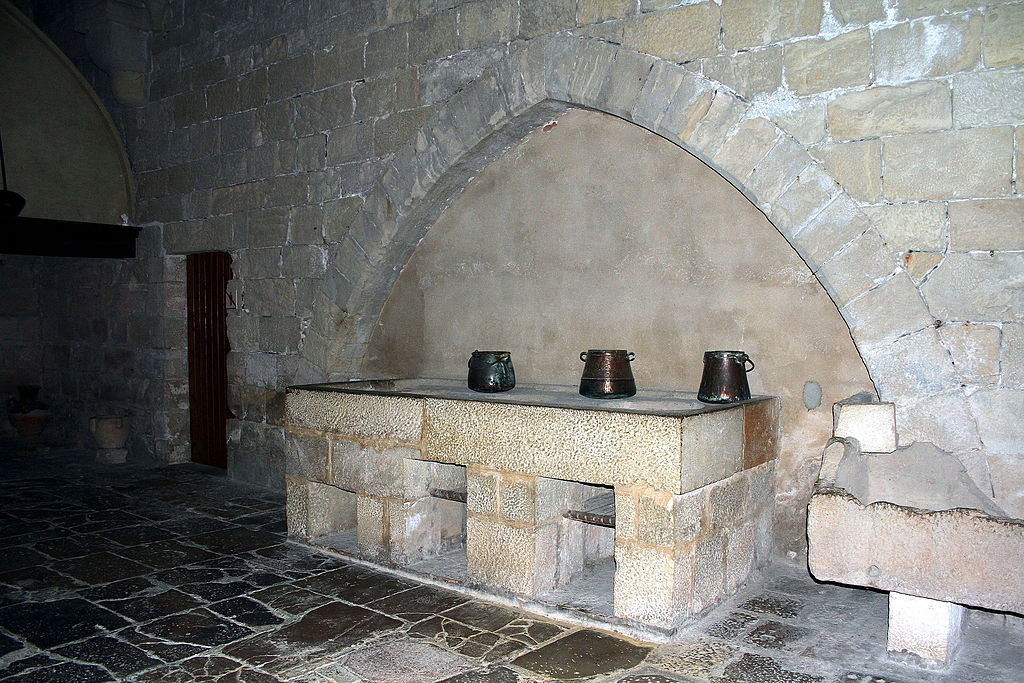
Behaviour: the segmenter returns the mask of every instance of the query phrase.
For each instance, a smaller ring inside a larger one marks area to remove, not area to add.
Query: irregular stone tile
[[[213,602],[247,594],[255,590],[254,585],[241,581],[231,581],[229,582],[197,583],[180,586],[181,590],[202,598],[208,601]]]
[[[712,669],[730,658],[737,652],[737,648],[729,645],[701,640],[692,640],[676,643],[671,643],[656,649],[648,659],[648,662],[668,671],[698,677],[706,676]]]
[[[0,658],[9,653],[23,648],[23,643],[0,632]]]
[[[129,628],[116,633],[118,637],[169,663],[188,658],[207,649],[199,646],[177,643],[170,643],[160,638],[143,633],[136,628]]]
[[[209,605],[210,610],[250,627],[269,626],[280,624],[285,620],[274,614],[261,604],[247,597],[237,597]]]
[[[302,614],[334,600],[318,593],[290,585],[276,585],[256,591],[248,596],[272,609],[292,615]]]
[[[204,603],[180,591],[172,589],[152,595],[117,600],[103,601],[101,605],[135,621],[148,621],[155,618],[167,616],[195,608]]]
[[[329,652],[336,652],[359,641],[399,627],[401,622],[366,609],[342,603],[334,602],[311,611],[294,623],[279,629],[264,633],[224,648],[224,654],[242,660],[272,673],[280,673],[297,665],[302,658]]]
[[[757,621],[757,617],[742,613],[731,613],[728,617],[708,627],[705,632],[707,635],[725,640],[731,640],[745,631],[751,623]]]
[[[63,662],[54,666],[36,669],[7,679],[8,683],[107,683],[115,680],[101,668],[95,666],[70,662]]]
[[[41,603],[26,603],[0,608],[0,626],[15,635],[23,637],[40,648],[52,647],[94,635],[104,629],[110,630],[126,626],[128,622],[116,614],[79,598],[72,598]]]
[[[274,570],[284,571],[317,572],[329,568],[335,568],[341,564],[339,560],[317,553],[312,553],[307,549],[290,544],[282,544],[252,551],[251,556],[253,563]]]
[[[190,537],[206,533],[225,530],[225,527],[232,528],[241,528],[226,524],[222,521],[207,517],[191,516],[178,520],[160,525],[162,529],[170,533],[181,536]]]
[[[37,654],[32,656],[10,661],[5,668],[0,668],[0,680],[8,680],[16,674],[36,669],[49,667],[60,663],[60,660],[45,654]]]
[[[93,534],[78,534],[64,536],[47,540],[34,544],[35,549],[57,559],[66,559],[78,557],[102,550],[111,550],[119,546],[99,535]]]
[[[410,622],[419,621],[435,614],[467,602],[470,598],[453,592],[441,590],[428,586],[419,586],[373,601],[365,605],[371,608]]]
[[[847,672],[838,678],[837,683],[902,683],[904,682],[885,676],[878,676],[854,672]]]
[[[181,586],[194,583],[202,583],[222,580],[228,576],[222,569],[207,567],[180,567],[155,574],[154,578],[167,584],[173,586]]]
[[[152,569],[131,560],[104,551],[87,555],[61,563],[61,572],[87,583],[95,585],[110,583],[124,579],[135,577],[151,572]]]
[[[284,540],[283,535],[246,529],[240,527],[236,529],[215,531],[197,535],[190,537],[190,541],[218,553],[237,553],[281,544]]]
[[[616,679],[616,683],[680,683],[682,679],[659,673],[635,673]]]
[[[544,646],[520,656],[513,661],[515,665],[546,676],[561,678],[576,678],[605,674],[635,666],[648,654],[651,648],[639,646],[617,638],[591,630],[580,630],[551,642]]]
[[[42,566],[28,567],[0,574],[0,583],[6,584],[24,593],[56,592],[71,591],[83,587],[81,582]]]
[[[76,660],[100,665],[120,677],[163,664],[160,660],[155,659],[139,648],[121,640],[107,636],[93,638],[55,650],[56,654]]]
[[[752,630],[744,639],[746,642],[770,649],[781,649],[787,647],[811,634],[811,630],[774,621],[770,621]]]
[[[522,679],[513,671],[505,667],[491,667],[491,668],[469,671],[462,673],[439,682],[440,683],[517,683]]]
[[[738,608],[752,612],[768,613],[787,618],[795,617],[799,614],[803,607],[802,603],[794,599],[768,594],[762,594],[741,604]]]
[[[157,569],[163,569],[196,563],[215,558],[214,554],[204,549],[170,540],[139,545],[118,550],[116,554]]]
[[[197,609],[192,611],[167,617],[141,627],[144,632],[175,643],[184,643],[208,646],[222,645],[251,635],[251,630],[228,621],[204,609]]]
[[[412,683],[452,676],[473,668],[475,663],[463,656],[444,650],[422,641],[414,641],[400,635],[383,639],[353,653],[345,661],[345,666],[366,681],[378,681],[386,683]]]
[[[341,568],[294,582],[293,585],[315,591],[331,597],[339,598],[365,605],[378,599],[408,590],[416,585],[381,573],[354,566]]]
[[[118,528],[100,532],[101,536],[123,546],[131,546],[171,539],[176,535],[164,528],[152,525],[137,525]]]
[[[93,601],[114,600],[137,596],[158,590],[157,586],[147,577],[135,577],[100,586],[89,588],[79,591],[80,596]]]
[[[521,641],[514,639],[502,639],[479,654],[474,656],[485,662],[498,662],[505,661],[527,649],[529,646]],[[465,648],[456,648],[460,653],[469,655]],[[466,641],[474,644],[473,641]]]
[[[3,566],[4,570],[12,570],[48,564],[49,558],[32,549],[21,547],[15,547],[5,550],[3,558]]]
[[[482,630],[496,631],[522,617],[521,613],[499,606],[475,600],[445,611],[441,614],[446,618],[454,619]]]
[[[823,677],[786,670],[775,660],[771,658],[748,653],[744,653],[739,660],[730,664],[725,667],[724,673],[727,680],[748,683],[811,683],[824,680]]]
[[[175,665],[159,668],[135,678],[138,683],[230,683],[234,681],[241,683],[278,683],[279,679],[273,676],[246,666],[236,661],[220,656],[201,656],[187,659]]]
[[[528,645],[539,645],[564,632],[566,628],[552,623],[530,619],[521,618],[511,622],[495,631],[500,635],[520,641]]]

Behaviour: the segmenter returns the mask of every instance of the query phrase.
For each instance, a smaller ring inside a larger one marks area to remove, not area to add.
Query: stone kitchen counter
[[[499,395],[472,392],[456,379],[365,380],[289,388],[287,397],[288,517],[290,535],[380,564],[439,575],[437,557],[456,567],[447,580],[540,603],[572,603],[572,586],[589,586],[582,592],[595,593],[593,577],[608,574],[606,608],[592,595],[584,596],[588,613],[611,623],[638,624],[668,631],[729,595],[771,556],[774,461],[778,450],[778,400],[768,396],[728,405],[702,405],[691,392],[642,391],[630,399],[601,400],[581,397],[572,386],[522,385]]]

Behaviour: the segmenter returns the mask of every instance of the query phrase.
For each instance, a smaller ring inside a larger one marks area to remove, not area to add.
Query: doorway
[[[227,468],[227,419],[233,416],[228,408],[227,393],[227,354],[229,350],[226,322],[227,284],[231,277],[231,258],[227,252],[188,254],[186,261],[190,431],[191,461],[221,468]]]

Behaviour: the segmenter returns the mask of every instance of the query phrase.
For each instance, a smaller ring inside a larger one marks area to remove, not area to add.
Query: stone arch
[[[901,441],[930,440],[953,451],[978,448],[976,429],[951,361],[941,344],[926,305],[906,271],[890,255],[879,232],[850,196],[793,138],[720,85],[676,64],[593,39],[558,36],[536,39],[515,50],[453,96],[384,169],[350,228],[361,238],[363,274],[354,283],[339,264],[352,262],[348,254],[336,253],[316,302],[302,355],[333,378],[351,377],[396,277],[431,224],[469,179],[527,132],[569,107],[592,108],[640,125],[695,155],[741,191],[771,222],[807,264],[841,312],[881,398],[901,403]],[[954,427],[949,415],[935,415],[938,400],[960,426]],[[350,369],[345,375],[330,372],[339,367]]]

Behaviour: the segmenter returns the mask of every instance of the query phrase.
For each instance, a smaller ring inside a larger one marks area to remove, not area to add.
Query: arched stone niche
[[[750,105],[709,80],[681,66],[597,40],[558,36],[530,40],[443,104],[434,117],[381,169],[377,186],[362,199],[361,209],[347,218],[349,239],[334,246],[322,289],[316,293],[301,351],[310,375],[339,380],[358,375],[376,322],[401,269],[439,214],[468,181],[534,127],[571,107],[584,107],[611,114],[649,130],[696,156],[742,192],[768,219],[814,274],[845,320],[879,397],[896,403],[899,442],[930,441],[965,458],[973,476],[987,487],[987,476],[975,422],[962,387],[919,291],[905,270],[891,257],[878,230],[837,182],[798,143]]]
[[[63,53],[36,27],[9,3],[0,1],[0,99],[0,129],[2,133],[9,188],[27,199],[22,216],[119,224],[123,215],[130,215],[133,204],[132,174],[119,134],[97,95]]]
[[[784,433],[777,486],[784,499],[805,500],[814,461],[832,432],[831,403],[873,387],[842,318],[814,275],[772,225],[740,192],[698,159],[651,132],[605,113],[576,109],[539,128],[483,170],[438,218],[398,277],[369,344],[364,372],[367,376],[464,378],[469,351],[479,348],[511,349],[520,382],[575,384],[581,369],[578,353],[588,348],[628,348],[638,354],[633,368],[640,387],[696,390],[701,378],[703,350],[743,348],[759,365],[749,376],[754,391],[782,396]],[[822,387],[822,402],[808,410],[802,397],[806,381]],[[796,536],[803,519],[796,509],[785,513],[786,534]]]

